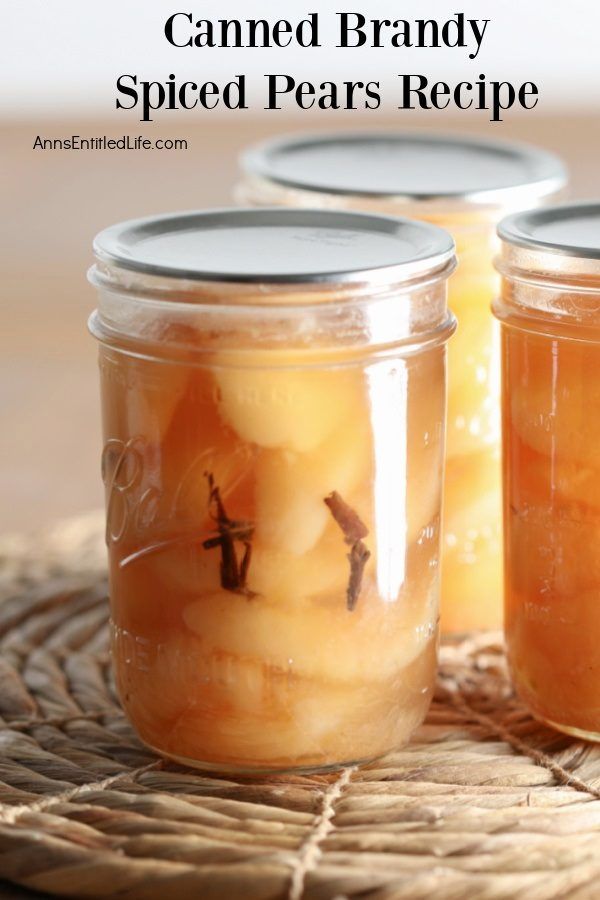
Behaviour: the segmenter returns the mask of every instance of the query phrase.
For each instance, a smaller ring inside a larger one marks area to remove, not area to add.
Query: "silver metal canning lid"
[[[498,227],[498,235],[503,241],[521,248],[585,260],[600,260],[600,202],[590,202],[556,206],[514,214],[502,220]]]
[[[560,159],[549,152],[523,144],[486,140],[469,136],[458,137],[423,133],[383,132],[379,133],[345,133],[297,136],[272,140],[247,151],[242,156],[241,163],[244,171],[292,189],[378,198],[386,197],[409,201],[460,200],[476,203],[498,203],[505,205],[551,194],[561,189],[567,181],[567,172]]]
[[[129,221],[108,228],[95,237],[94,250],[98,260],[118,268],[149,275],[196,281],[286,284],[366,282],[402,282],[425,276],[453,265],[455,244],[447,232],[432,225],[399,218],[348,212],[278,209],[233,209],[187,212]]]

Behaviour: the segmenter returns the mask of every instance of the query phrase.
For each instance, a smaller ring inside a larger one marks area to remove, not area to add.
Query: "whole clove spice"
[[[362,540],[369,534],[367,527],[353,508],[345,502],[337,491],[334,491],[323,500],[343,533],[345,543],[351,547],[350,552],[347,556],[350,564],[350,572],[347,590],[347,607],[349,611],[354,611],[360,594],[365,566],[371,554]]]
[[[244,594],[250,597],[255,595],[247,586],[248,575],[252,552],[251,540],[254,532],[254,526],[248,522],[230,519],[226,512],[221,496],[219,487],[215,483],[212,473],[205,472],[209,487],[209,508],[211,517],[216,525],[218,534],[205,540],[202,545],[205,550],[219,547],[221,551],[220,578],[222,587],[226,590]],[[242,542],[244,546],[243,558],[239,562],[234,541]]]

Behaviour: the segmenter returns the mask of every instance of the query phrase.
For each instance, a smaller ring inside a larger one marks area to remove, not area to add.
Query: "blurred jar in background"
[[[434,685],[439,607],[439,561],[444,443],[446,341],[455,328],[446,304],[446,282],[455,265],[453,241],[445,231],[424,223],[346,212],[249,209],[181,214],[127,223],[104,231],[95,242],[97,263],[91,274],[100,299],[90,327],[100,342],[112,634],[117,683],[124,708],[144,741],[166,755],[203,767],[240,770],[323,768],[379,756],[405,742],[426,714]]]
[[[600,400],[600,203],[557,207],[512,216],[499,225],[502,249],[498,264],[503,276],[503,290],[494,310],[502,323],[505,547],[506,567],[505,627],[510,666],[517,689],[534,714],[568,733],[600,741]]]
[[[536,206],[555,198],[566,183],[566,172],[560,160],[550,153],[525,145],[486,141],[476,138],[394,132],[308,135],[277,139],[247,151],[242,158],[243,177],[237,188],[238,201],[263,206],[276,205],[354,209],[422,219],[448,229],[455,240],[460,267],[450,281],[450,304],[458,320],[458,332],[449,346],[449,385],[442,569],[442,630],[455,631],[501,626],[502,600],[499,369],[497,334],[490,307],[497,290],[497,276],[493,267],[496,222],[507,213]]]

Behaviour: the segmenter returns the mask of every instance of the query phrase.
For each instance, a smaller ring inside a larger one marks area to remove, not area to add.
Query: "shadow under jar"
[[[320,769],[377,757],[405,742],[424,718],[435,677],[439,582],[438,569],[445,412],[445,343],[455,325],[446,305],[446,280],[454,266],[453,240],[443,230],[420,223],[357,214],[279,209],[189,213],[126,223],[102,232],[95,241],[96,264],[90,273],[100,298],[90,326],[100,345],[113,652],[119,691],[125,710],[143,740],[160,753],[198,767],[232,771]]]
[[[555,156],[535,147],[476,138],[400,131],[290,136],[250,149],[241,157],[244,176],[236,191],[241,203],[353,209],[421,219],[446,228],[455,238],[459,266],[449,285],[450,305],[458,319],[458,330],[448,349],[448,414],[442,564],[442,631],[457,631],[500,626],[502,613],[502,582],[499,377],[499,359],[497,333],[490,306],[498,291],[498,279],[492,263],[496,248],[495,224],[507,213],[536,206],[555,198],[566,182],[565,168]]]
[[[494,309],[502,324],[505,545],[505,631],[511,670],[517,690],[536,716],[568,733],[600,741],[600,204],[582,204],[520,214],[502,221],[498,230],[503,245],[498,265],[503,277],[502,293]]]

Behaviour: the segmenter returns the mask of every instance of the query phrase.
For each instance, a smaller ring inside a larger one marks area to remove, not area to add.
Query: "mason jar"
[[[502,293],[494,308],[502,329],[506,585],[505,627],[509,660],[516,688],[536,716],[570,734],[600,741],[600,481],[600,203],[556,207],[512,216],[500,223],[501,252],[498,265],[503,277]]]
[[[243,178],[237,188],[237,199],[250,204],[353,209],[420,219],[445,227],[454,237],[460,266],[450,282],[450,304],[458,320],[458,332],[449,346],[449,383],[442,578],[442,630],[461,631],[485,627],[500,627],[502,615],[502,577],[498,334],[489,308],[498,288],[492,260],[496,251],[495,227],[500,218],[510,212],[539,205],[555,197],[565,184],[566,174],[561,162],[550,153],[524,145],[453,136],[401,131],[291,136],[249,149],[242,157]]]
[[[119,224],[97,236],[91,280],[98,290],[98,307],[89,325],[99,341],[104,435],[102,468],[106,491],[113,655],[120,700],[143,741],[158,752],[189,765],[230,771],[320,769],[377,757],[405,742],[426,713],[434,683],[438,612],[440,519],[445,415],[445,343],[455,326],[446,304],[446,281],[455,264],[452,237],[432,225],[350,212],[249,209],[184,213]]]

